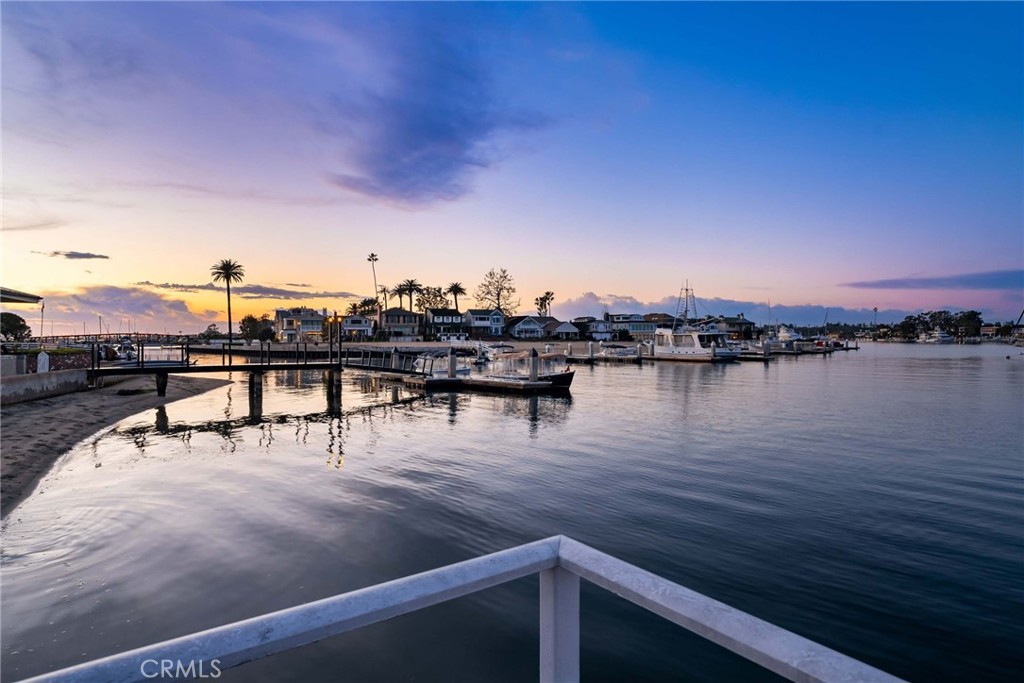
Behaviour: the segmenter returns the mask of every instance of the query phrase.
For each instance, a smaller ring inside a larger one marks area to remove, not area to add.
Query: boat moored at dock
[[[742,351],[729,347],[727,335],[713,323],[697,327],[687,326],[674,330],[661,328],[656,330],[652,354],[654,358],[661,360],[669,360],[699,362],[723,362],[738,360]]]

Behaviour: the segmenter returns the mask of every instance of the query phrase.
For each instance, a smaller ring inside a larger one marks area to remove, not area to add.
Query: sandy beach
[[[231,382],[227,380],[170,375],[165,397],[157,397],[154,379],[150,377],[132,377],[101,388],[6,406],[0,408],[0,513],[4,518],[22,500],[62,454],[84,438],[131,415],[211,390]]]

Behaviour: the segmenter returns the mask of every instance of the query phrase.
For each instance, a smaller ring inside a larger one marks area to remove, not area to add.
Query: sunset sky
[[[45,333],[95,332],[99,315],[112,330],[195,332],[226,318],[223,288],[211,284],[210,266],[226,257],[244,264],[246,277],[232,299],[233,318],[299,305],[341,310],[374,292],[368,253],[378,253],[377,281],[390,287],[410,277],[427,286],[462,282],[470,294],[490,268],[506,268],[516,280],[521,313],[535,312],[533,298],[551,289],[555,317],[674,310],[680,287],[687,280],[708,312],[767,321],[767,303],[788,322],[848,321],[894,321],[921,310],[973,308],[990,320],[1017,319],[1024,301],[1024,3],[302,3],[4,2],[2,9],[2,281],[4,286],[46,296]],[[39,331],[39,307],[10,307]]]

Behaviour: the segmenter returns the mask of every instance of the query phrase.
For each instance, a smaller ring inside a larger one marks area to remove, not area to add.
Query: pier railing
[[[540,577],[540,682],[549,683],[579,681],[579,579],[588,580],[790,680],[811,682],[842,681],[889,683],[900,680],[859,661],[563,536],[556,536],[448,566],[140,648],[30,679],[32,683],[58,681],[66,683],[140,681],[150,680],[158,667],[173,661],[176,671],[219,671],[537,573]]]
[[[88,345],[91,355],[91,371],[105,370],[111,375],[119,368],[149,369],[157,368],[164,370],[176,367],[188,367],[196,363],[193,355],[220,356],[220,365],[206,363],[201,367],[207,371],[214,371],[221,367],[233,366],[232,357],[243,359],[245,365],[253,370],[269,367],[292,369],[333,367],[342,368],[359,368],[384,372],[430,375],[434,369],[436,358],[425,358],[419,353],[400,352],[397,348],[384,349],[347,348],[337,344],[312,344],[304,342],[269,344],[234,345],[229,349],[225,346],[196,345],[186,342],[175,344],[133,345],[132,356],[112,364],[105,362],[105,348],[112,345],[92,342]]]

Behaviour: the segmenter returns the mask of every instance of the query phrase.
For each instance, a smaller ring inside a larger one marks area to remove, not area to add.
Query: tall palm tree
[[[238,283],[242,282],[244,275],[244,267],[239,263],[229,259],[223,259],[211,267],[211,272],[214,282],[224,282],[226,286],[227,300],[228,335],[228,354],[229,364],[232,364],[232,336],[231,293],[230,289],[233,282]]]
[[[409,310],[414,311],[414,296],[423,292],[423,286],[414,279],[407,279],[401,283],[409,297]]]
[[[367,258],[367,261],[371,263],[372,272],[373,272],[375,298],[376,300],[378,289],[375,271],[375,263],[379,260],[378,256],[374,253],[370,253]]]
[[[449,284],[445,291],[445,293],[452,295],[454,299],[455,310],[459,312],[458,300],[458,296],[467,294],[466,290],[460,282],[454,282]]]

